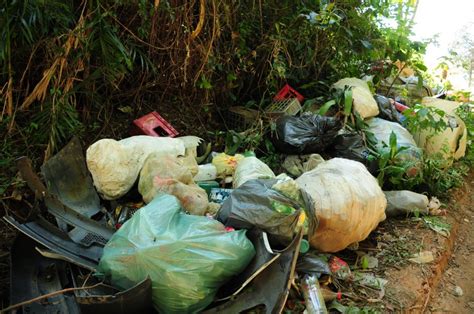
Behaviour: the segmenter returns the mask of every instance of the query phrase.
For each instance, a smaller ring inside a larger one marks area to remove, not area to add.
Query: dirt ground
[[[429,229],[426,225],[415,218],[411,218],[399,220],[390,220],[380,225],[374,234],[379,241],[395,248],[402,255],[393,260],[394,256],[390,256],[394,250],[382,251],[379,275],[388,280],[385,292],[386,296],[383,308],[391,312],[428,313],[474,313],[474,229],[471,225],[474,221],[474,171],[471,171],[462,188],[453,191],[451,200],[446,204],[446,216],[440,217],[452,226],[449,236],[444,236]],[[423,264],[408,263],[403,264],[404,253],[410,254],[431,251],[436,259],[432,263]],[[384,258],[385,253],[389,255],[389,259]]]
[[[451,203],[454,216],[459,225],[458,233],[454,244],[454,248],[452,258],[448,263],[447,268],[442,277],[438,288],[433,295],[429,304],[428,309],[431,313],[474,313],[474,229],[472,224],[474,223],[474,176],[472,171],[471,176],[467,178],[465,186],[455,193],[455,197]],[[456,286],[462,289],[456,291]]]

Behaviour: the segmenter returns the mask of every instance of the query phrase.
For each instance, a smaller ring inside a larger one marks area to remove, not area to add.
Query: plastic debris
[[[138,189],[145,202],[148,203],[158,195],[168,194],[176,196],[181,202],[184,208],[192,214],[199,215],[204,215],[208,206],[208,197],[206,191],[194,183],[192,174],[188,167],[183,167],[183,158],[170,155],[157,154],[155,153],[149,156],[145,162],[140,174]]]
[[[297,200],[288,197],[273,188],[273,186],[281,181],[274,179],[259,179],[248,181],[233,191],[229,198],[224,202],[222,207],[218,214],[217,218],[227,226],[249,229],[256,227],[267,232],[278,242],[284,244],[289,244],[298,230],[302,228],[306,218],[305,209],[311,206],[311,200],[305,195],[300,196]],[[313,230],[317,223],[311,215],[308,220],[309,230]]]
[[[417,161],[421,160],[422,155],[422,151],[417,145],[412,135],[404,127],[397,123],[391,122],[383,119],[377,118],[373,118],[366,121],[369,127],[369,131],[373,133],[378,142],[376,147],[379,149],[385,145],[389,146],[391,132],[395,133],[397,140],[397,148],[406,147],[408,148],[403,151],[399,153],[404,159]]]
[[[454,291],[453,289],[453,293],[456,297],[460,297],[463,296],[464,292],[463,294],[463,289],[459,286],[455,286]]]
[[[421,264],[430,263],[434,261],[434,257],[432,252],[430,251],[425,251],[421,252],[414,254],[412,258],[411,258],[408,260],[414,263]]]
[[[314,234],[308,234],[309,241],[313,247],[325,252],[336,252],[345,248],[352,243],[364,240],[379,223],[385,219],[386,198],[374,177],[369,173],[364,165],[355,161],[339,158],[335,158],[321,164],[310,172],[306,172],[296,180],[301,189],[307,192],[314,200],[314,206],[311,211],[317,216],[320,223]]]
[[[329,151],[332,157],[337,157],[349,159],[357,161],[363,163],[372,174],[376,173],[378,169],[378,162],[371,152],[367,147],[362,136],[358,133],[352,133],[344,130],[343,132],[339,132],[334,141],[333,145]]]
[[[362,256],[360,262],[362,269],[370,269],[377,268],[379,263],[378,259],[375,257],[366,254]]]
[[[163,136],[176,137],[179,133],[173,128],[171,124],[155,111],[141,117],[133,121],[131,135],[147,135],[157,137]]]
[[[341,122],[337,118],[322,116],[306,112],[302,115],[298,117],[288,116],[283,116],[276,121],[276,135],[273,139],[276,149],[287,154],[302,154],[319,153],[325,150],[333,141],[339,130],[342,126]]]
[[[216,203],[221,204],[229,197],[234,190],[232,189],[216,188],[212,188],[210,192],[210,196],[209,196],[211,201]]]
[[[216,167],[217,171],[217,176],[221,178],[228,176],[232,176],[234,173],[238,163],[244,159],[245,158],[243,155],[237,154],[235,156],[231,156],[224,153],[220,153],[215,156],[212,160],[212,164]]]
[[[453,159],[456,160],[464,156],[467,148],[467,130],[464,121],[454,112],[462,103],[435,98],[425,97],[422,101],[423,105],[437,108],[443,110],[447,115],[443,118],[448,123],[449,127],[439,134],[432,134],[433,130],[429,129],[423,130],[414,134],[414,138],[418,145],[423,148],[428,155],[432,155],[440,153],[446,160],[446,166],[451,166]],[[450,124],[450,117],[455,122]],[[446,145],[447,150],[444,149]]]
[[[359,284],[374,288],[376,289],[383,290],[385,286],[388,282],[386,279],[378,277],[371,273],[355,272],[354,275],[354,281],[358,282]]]
[[[233,189],[237,188],[247,181],[254,179],[270,179],[275,177],[275,175],[271,169],[264,163],[255,157],[247,157],[238,163],[235,172],[233,182]]]
[[[299,258],[296,266],[296,270],[300,273],[310,274],[314,275],[318,277],[322,274],[330,275],[331,273],[328,262],[328,257],[325,255],[317,255],[310,253],[305,254]]]
[[[175,156],[184,155],[186,149],[184,144],[180,139],[173,138],[142,136],[137,136],[119,141],[111,139],[103,139],[96,142],[87,149],[86,156],[87,166],[92,176],[94,184],[97,190],[105,199],[109,200],[118,199],[127,193],[134,184],[146,158],[153,152],[167,153]]]
[[[400,191],[383,191],[387,199],[387,204],[386,215],[390,217],[396,216],[403,215],[413,214],[417,212],[421,214],[429,214],[428,205],[428,197],[425,195],[406,190]]]
[[[399,112],[395,106],[395,101],[391,99],[381,95],[375,95],[374,97],[376,101],[379,108],[379,113],[378,117],[389,121],[396,122],[401,124],[406,118]]]
[[[331,272],[335,277],[339,279],[344,280],[352,279],[352,274],[349,266],[345,261],[340,258],[336,256],[331,256],[329,259],[329,267],[331,271]]]
[[[439,217],[433,216],[425,216],[421,219],[427,224],[429,228],[438,233],[446,237],[448,237],[450,233],[451,229],[451,225]]]
[[[195,182],[208,181],[215,180],[217,177],[217,170],[216,166],[210,163],[209,164],[199,165],[197,174],[193,178]]]
[[[253,245],[247,238],[244,230],[228,232],[222,224],[217,221],[204,217],[186,215],[182,210],[176,197],[168,195],[155,197],[151,203],[141,209],[116,232],[106,246],[98,268],[98,275],[109,279],[116,286],[126,289],[139,282],[148,275],[152,281],[152,291],[153,304],[156,310],[163,313],[199,312],[211,303],[218,288],[232,277],[240,273],[252,259],[255,253]]]
[[[309,171],[315,168],[319,163],[324,162],[324,159],[318,154],[312,154],[308,155],[290,155],[286,157],[282,165],[282,166],[287,172],[293,176],[297,177],[301,175],[305,172]]]
[[[377,104],[366,82],[360,79],[356,78],[344,78],[335,83],[333,86],[338,89],[344,89],[346,85],[352,87],[353,109],[356,112],[363,118],[368,118],[377,116],[379,113],[379,109]]]
[[[306,310],[308,314],[320,314],[328,313],[327,308],[326,310],[325,301],[317,277],[315,276],[306,275],[302,280],[301,287],[305,301],[306,306]]]

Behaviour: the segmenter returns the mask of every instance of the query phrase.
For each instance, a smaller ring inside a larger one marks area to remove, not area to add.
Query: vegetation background
[[[346,0],[342,1],[240,0],[191,0],[187,1],[169,0],[102,1],[96,0],[26,0],[22,1],[0,0],[0,100],[3,105],[0,120],[1,145],[0,168],[0,195],[11,183],[16,171],[12,161],[25,153],[40,164],[65,144],[73,134],[80,135],[87,144],[106,136],[118,138],[127,134],[130,120],[151,110],[157,110],[183,134],[192,134],[218,141],[219,137],[215,130],[225,125],[225,110],[234,105],[257,107],[265,105],[274,93],[286,82],[298,88],[308,99],[319,99],[327,96],[330,84],[342,77],[372,74],[376,81],[398,70],[391,63],[396,60],[409,61],[423,71],[422,64],[416,56],[423,51],[424,44],[408,40],[418,2],[411,0]]]

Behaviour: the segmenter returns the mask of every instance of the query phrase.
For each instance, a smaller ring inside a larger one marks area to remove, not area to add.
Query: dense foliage
[[[175,108],[180,112],[190,112],[190,121],[173,120],[184,132],[192,133],[195,128],[221,119],[220,110],[235,104],[261,106],[285,81],[298,87],[306,96],[314,99],[327,93],[329,85],[337,79],[348,76],[375,75],[375,82],[398,69],[390,64],[396,60],[417,60],[412,56],[422,50],[423,46],[408,39],[417,2],[410,0],[346,0],[342,1],[240,0],[192,0],[188,1],[166,0],[145,1],[53,0],[2,0],[0,8],[0,71],[2,111],[0,130],[2,134],[2,152],[0,158],[1,183],[5,188],[14,172],[12,165],[13,158],[25,153],[45,159],[55,152],[74,134],[93,134],[92,140],[104,134],[119,136],[128,128],[114,129],[111,122],[116,116],[127,121],[149,109]]]

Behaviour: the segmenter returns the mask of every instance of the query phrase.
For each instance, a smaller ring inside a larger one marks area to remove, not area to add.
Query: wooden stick
[[[39,301],[43,299],[52,297],[61,294],[74,291],[92,289],[102,284],[102,282],[101,282],[94,285],[86,287],[72,288],[68,288],[43,295],[36,297],[32,299],[15,304],[1,310],[0,309],[0,313],[5,313],[10,311],[14,309],[31,303]]]

